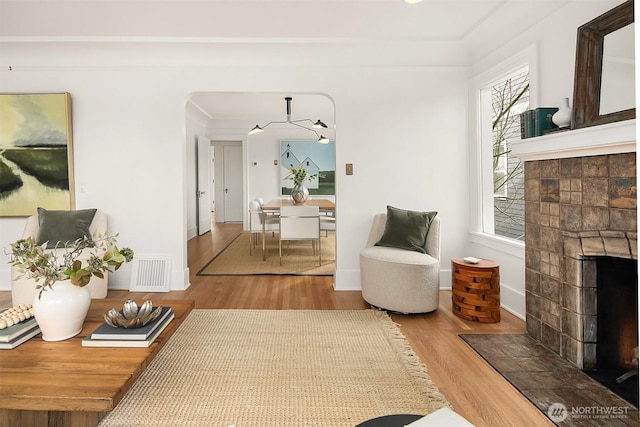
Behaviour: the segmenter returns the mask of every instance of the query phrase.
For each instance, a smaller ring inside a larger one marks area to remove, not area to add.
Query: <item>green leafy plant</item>
[[[118,270],[123,263],[132,261],[135,253],[129,248],[118,249],[116,245],[118,235],[105,235],[92,238],[85,237],[72,242],[58,242],[55,248],[47,250],[47,242],[39,246],[32,237],[21,239],[10,245],[11,251],[5,252],[9,257],[9,263],[19,269],[19,277],[32,278],[39,282],[36,287],[39,291],[39,297],[46,288],[51,289],[55,282],[69,279],[74,286],[86,286],[90,281],[92,276],[104,278],[104,273]],[[83,250],[89,248],[91,254],[84,263],[79,258]]]
[[[295,184],[300,184],[306,180],[311,180],[315,178],[318,174],[308,175],[306,169],[302,166],[298,166],[297,168],[291,167],[289,169],[290,173],[285,177],[293,180]]]

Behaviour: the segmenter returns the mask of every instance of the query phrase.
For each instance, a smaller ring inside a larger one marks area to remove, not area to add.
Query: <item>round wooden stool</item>
[[[499,266],[496,262],[484,259],[475,264],[467,263],[461,258],[453,258],[452,263],[452,312],[461,318],[486,323],[495,323],[500,321],[500,281]]]

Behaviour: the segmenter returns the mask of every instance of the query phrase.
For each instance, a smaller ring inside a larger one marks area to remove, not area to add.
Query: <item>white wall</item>
[[[464,96],[466,72],[461,69],[399,68],[369,69],[351,69],[339,70],[334,78],[336,89],[321,90],[334,100],[336,113],[336,171],[338,229],[336,289],[359,289],[359,253],[366,241],[373,214],[385,211],[387,204],[413,209],[439,210],[444,219],[446,238],[443,243],[442,283],[449,287],[450,279],[449,258],[460,253],[465,237],[464,229],[467,218],[465,181],[467,176],[463,136],[466,117]],[[247,137],[247,132],[255,123],[234,124],[214,122],[208,135],[212,140],[236,137],[245,140],[248,201],[260,196],[266,200],[279,196],[279,166],[273,166],[273,159],[279,159],[280,139],[309,139],[309,132],[290,129],[271,130]],[[354,176],[345,176],[345,163],[354,163]],[[282,112],[274,111],[275,118]],[[250,166],[256,160],[259,166]]]
[[[194,107],[192,103],[187,102],[186,107],[186,135],[185,142],[187,163],[186,164],[186,177],[185,181],[186,201],[187,238],[196,237],[198,233],[196,195],[197,185],[196,155],[197,151],[197,137],[206,135],[206,128],[209,117],[205,115],[202,111]]]
[[[338,259],[335,285],[337,289],[359,289],[359,252],[364,245],[373,213],[384,211],[386,203],[410,209],[439,210],[444,218],[444,260],[461,253],[465,242],[467,176],[465,166],[466,70],[455,68],[387,67],[298,67],[294,72],[277,64],[247,67],[198,65],[199,44],[187,46],[194,55],[189,65],[171,64],[172,55],[182,55],[184,46],[167,43],[121,43],[122,57],[112,43],[75,43],[19,42],[1,44],[3,63],[12,65],[13,72],[4,67],[0,73],[0,91],[5,92],[42,92],[69,91],[72,97],[76,184],[86,190],[76,196],[78,208],[96,206],[108,213],[111,229],[120,233],[121,244],[132,247],[138,254],[171,255],[172,261],[171,289],[184,289],[188,284],[186,241],[194,217],[187,201],[193,193],[194,131],[187,132],[186,103],[190,93],[198,91],[283,91],[325,93],[335,101],[338,130],[336,134],[337,180],[340,226],[337,247]],[[0,223],[0,246],[5,247],[20,235],[25,220],[1,218]],[[110,276],[111,286],[126,287],[130,278],[125,271]],[[9,265],[0,263],[1,287],[8,290]],[[355,175],[345,177],[343,170],[346,162],[354,164]],[[265,165],[273,161],[273,153],[263,153],[265,160],[258,160]]]

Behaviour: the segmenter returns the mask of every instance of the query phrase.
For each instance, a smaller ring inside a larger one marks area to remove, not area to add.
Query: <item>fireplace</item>
[[[626,153],[525,161],[525,179],[526,327],[529,335],[579,368],[585,370],[602,369],[597,364],[610,356],[602,356],[605,348],[621,342],[633,352],[637,345],[637,234],[636,153]],[[635,316],[629,319],[616,319],[611,322],[624,322],[632,327],[610,327],[608,332],[599,331],[611,315],[597,312],[615,294],[629,295],[629,291],[636,297],[623,297],[626,313]],[[625,291],[616,290],[619,280],[613,285],[606,280],[623,269],[627,272],[622,280],[632,284],[633,289]],[[624,367],[625,372],[633,371],[633,365]],[[625,358],[631,360],[630,353],[626,350]],[[620,334],[630,337],[626,342]]]
[[[584,303],[595,305],[585,310],[596,314],[595,351],[595,358],[585,362],[584,369],[589,375],[634,405],[638,405],[638,260],[612,257],[589,257],[584,262],[595,264],[595,268],[589,268],[590,272],[595,270],[593,277],[584,277],[585,286],[594,285],[596,297]]]
[[[595,260],[597,267],[597,333],[596,366],[616,368],[631,371],[638,368],[637,352],[638,342],[638,309],[637,305],[638,289],[637,260],[603,257],[599,257]]]

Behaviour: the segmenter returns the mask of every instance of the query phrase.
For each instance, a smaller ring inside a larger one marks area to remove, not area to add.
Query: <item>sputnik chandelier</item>
[[[325,144],[329,143],[329,139],[318,133],[315,129],[327,128],[326,124],[319,120],[314,122],[310,119],[291,120],[291,105],[292,97],[285,97],[286,107],[287,121],[272,121],[263,126],[256,125],[247,135],[252,135],[258,133],[263,132],[266,127],[272,124],[286,124],[286,123],[303,128],[307,130],[315,133],[318,138],[317,142]],[[311,123],[311,127],[304,126],[299,122],[307,122]]]

